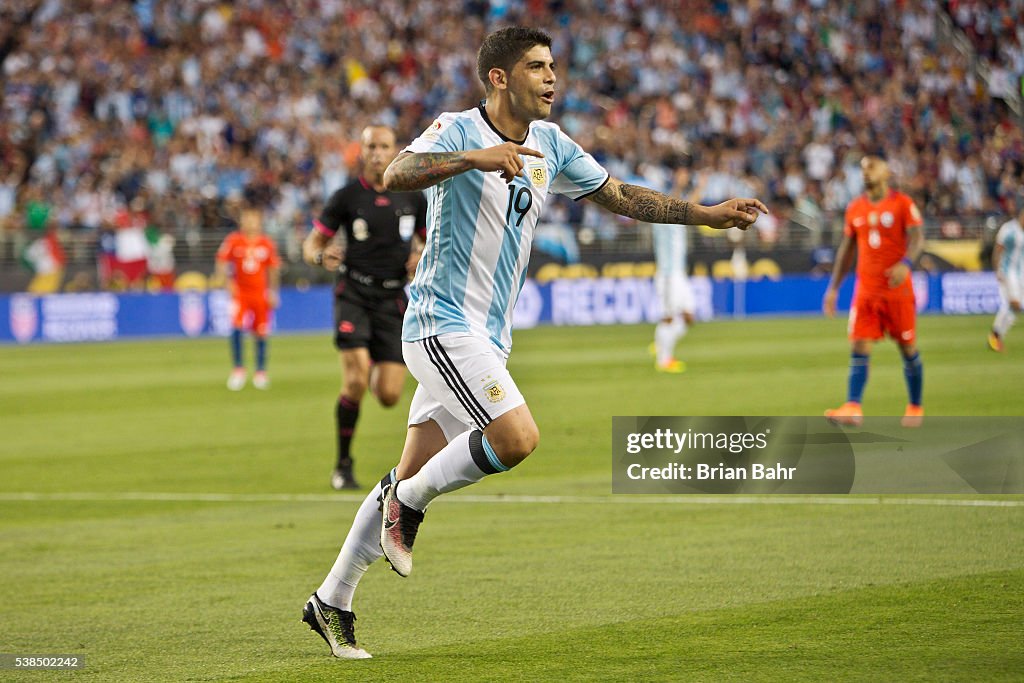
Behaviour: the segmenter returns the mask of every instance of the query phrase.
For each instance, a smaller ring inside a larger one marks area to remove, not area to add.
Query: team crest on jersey
[[[546,166],[542,164],[538,165],[531,165],[528,167],[530,180],[533,185],[537,187],[544,187],[547,183]]]
[[[880,220],[883,227],[887,228],[891,228],[894,223],[894,217],[892,213],[887,211],[883,213],[882,212]]]
[[[501,401],[505,398],[505,391],[497,381],[495,381],[484,387],[485,394],[491,403],[497,403]]]

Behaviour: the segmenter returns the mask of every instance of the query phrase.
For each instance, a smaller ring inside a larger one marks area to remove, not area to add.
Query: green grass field
[[[0,680],[196,681],[481,680],[985,680],[1022,680],[1024,669],[1024,498],[823,498],[697,499],[610,496],[612,415],[815,415],[844,398],[847,357],[843,321],[807,320],[722,322],[696,327],[679,348],[690,369],[682,376],[656,375],[646,354],[651,326],[536,330],[518,332],[511,367],[542,429],[541,447],[521,467],[434,503],[417,543],[416,572],[402,580],[380,563],[370,569],[356,597],[357,635],[375,659],[352,663],[329,658],[325,644],[299,621],[301,607],[333,562],[360,498],[328,490],[338,363],[326,335],[276,338],[271,347],[272,390],[230,393],[223,387],[229,364],[224,340],[166,341],[70,346],[0,347],[0,653],[86,655],[86,668],[72,673],[0,671]],[[1004,356],[985,349],[988,318],[925,318],[919,322],[929,415],[1024,415],[1024,331]],[[403,440],[411,380],[403,403],[389,412],[366,402],[356,443],[357,471],[367,485],[393,465]],[[900,414],[906,398],[897,353],[890,343],[876,351],[864,407],[871,414]]]

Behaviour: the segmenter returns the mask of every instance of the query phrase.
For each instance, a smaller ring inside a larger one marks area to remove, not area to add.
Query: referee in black
[[[335,408],[337,436],[337,461],[331,477],[331,486],[336,490],[360,488],[354,476],[351,449],[362,398],[368,388],[383,407],[391,407],[400,400],[406,372],[401,345],[401,330],[407,299],[404,288],[419,260],[426,228],[426,199],[422,192],[388,192],[383,187],[383,173],[397,154],[395,133],[390,127],[371,124],[361,132],[362,173],[357,179],[333,193],[303,244],[304,261],[338,273],[334,304],[335,346],[339,350],[342,369],[342,389]],[[344,236],[344,247],[334,239],[339,232]]]

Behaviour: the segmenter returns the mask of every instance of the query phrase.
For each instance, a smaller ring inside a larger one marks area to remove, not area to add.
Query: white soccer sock
[[[401,481],[397,489],[397,496],[403,504],[421,511],[438,495],[459,489],[481,480],[488,474],[505,471],[509,468],[500,462],[480,431],[472,430],[459,435],[425,464],[416,475]]]
[[[688,325],[685,318],[677,318],[675,322],[678,330],[677,342],[687,334],[688,330]]]
[[[993,330],[1003,339],[1016,320],[1016,315],[1007,303],[1003,303],[1000,308],[995,318],[993,325]]]
[[[667,323],[663,321],[657,324],[655,332],[655,344],[657,360],[660,365],[663,365],[670,361],[674,356],[675,347],[678,341],[685,333],[687,328],[684,321],[678,319],[674,319]]]
[[[330,572],[316,592],[320,599],[329,605],[347,611],[351,611],[352,599],[358,583],[370,565],[382,556],[380,541],[382,518],[379,499],[381,495],[381,487],[379,482],[370,491],[360,506],[341,550]]]

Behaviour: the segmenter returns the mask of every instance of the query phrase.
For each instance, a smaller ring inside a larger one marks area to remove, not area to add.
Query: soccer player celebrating
[[[997,277],[1002,301],[988,338],[989,347],[996,352],[1004,351],[1004,339],[1017,318],[1016,314],[1021,311],[1021,304],[1024,297],[1024,198],[1018,200],[1018,213],[1016,217],[1003,224],[998,231],[992,255],[992,265]]]
[[[548,193],[559,193],[575,199],[588,199],[616,213],[647,223],[704,224],[717,228],[749,227],[766,207],[757,199],[733,199],[713,207],[701,206],[611,178],[599,164],[547,118],[556,95],[556,75],[549,36],[537,30],[512,26],[487,35],[478,53],[478,74],[486,89],[486,100],[471,110],[443,114],[390,164],[383,178],[387,189],[407,191],[429,189],[426,245],[412,284],[402,334],[404,359],[419,384],[412,401],[405,446],[398,466],[363,500],[338,559],[327,578],[306,603],[303,619],[330,644],[334,655],[353,658],[370,656],[355,645],[351,597],[362,574],[383,553],[396,572],[405,577],[412,571],[412,547],[427,506],[436,497],[516,466],[538,446],[539,430],[519,388],[507,370],[513,309],[524,281],[534,230]]]
[[[268,389],[269,383],[266,368],[267,337],[269,333],[271,311],[279,305],[280,261],[275,244],[262,231],[262,218],[259,210],[251,207],[241,212],[239,229],[229,234],[219,248],[216,257],[216,279],[226,283],[232,297],[233,317],[233,328],[230,339],[233,368],[227,382],[228,389],[238,391],[244,387],[247,375],[242,359],[242,332],[247,326],[254,336],[255,354],[255,371],[253,377],[253,386],[258,389]]]
[[[389,408],[399,402],[406,373],[401,346],[402,319],[408,302],[403,288],[419,260],[426,221],[426,200],[421,192],[399,193],[384,190],[383,173],[396,154],[395,133],[387,126],[370,125],[361,134],[362,174],[358,179],[333,193],[303,245],[304,260],[339,274],[335,290],[335,346],[339,350],[342,373],[342,389],[335,407],[338,458],[330,480],[334,489],[356,489],[351,448],[362,399],[368,388],[381,405]],[[332,242],[339,229],[344,233],[346,248]]]
[[[872,153],[860,160],[866,193],[853,200],[847,208],[844,221],[844,236],[838,250],[832,274],[823,301],[823,310],[827,316],[834,318],[839,287],[857,257],[856,285],[849,316],[849,336],[852,346],[849,372],[847,401],[838,408],[824,411],[826,416],[832,423],[857,426],[863,421],[862,398],[869,372],[869,361],[873,343],[887,334],[899,344],[909,398],[902,422],[905,427],[920,426],[923,416],[922,399],[923,367],[916,344],[916,307],[911,275],[913,265],[923,251],[922,217],[911,197],[890,188],[888,165],[882,153]]]

